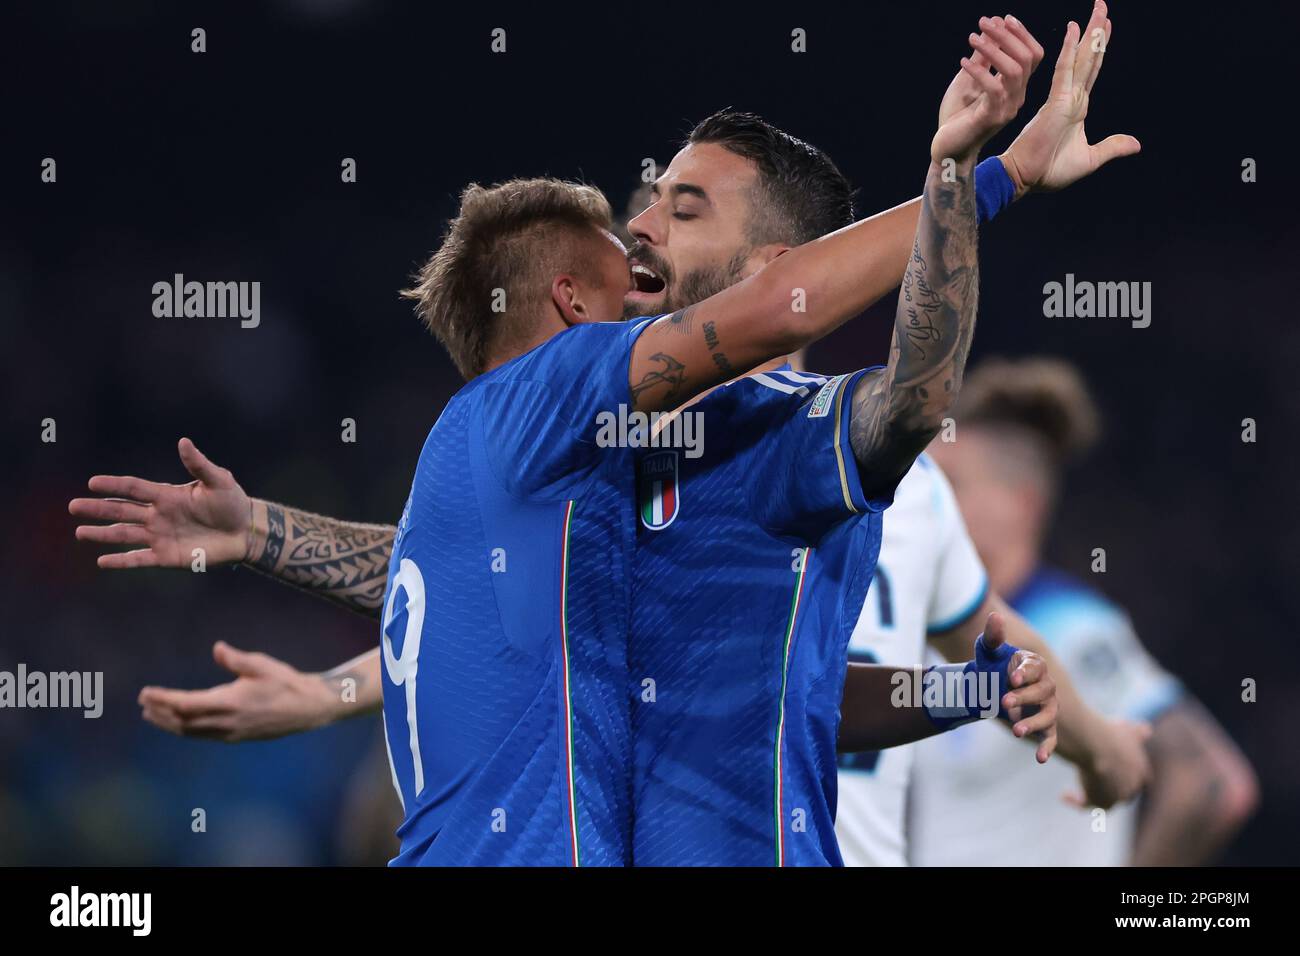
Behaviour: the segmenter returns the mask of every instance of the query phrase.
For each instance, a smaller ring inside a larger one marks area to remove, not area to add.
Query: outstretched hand
[[[213,647],[214,660],[237,677],[233,681],[206,689],[190,690],[144,687],[138,697],[144,719],[173,734],[213,739],[231,743],[249,740],[270,739],[319,727],[329,722],[332,706],[338,703],[329,686],[317,675],[305,673],[280,660],[260,652],[245,652],[219,641]]]
[[[1001,157],[1008,173],[1016,184],[1018,196],[1030,190],[1048,191],[1061,189],[1089,175],[1113,159],[1138,153],[1142,146],[1134,136],[1116,133],[1095,144],[1089,144],[1084,127],[1093,87],[1098,77],[1110,40],[1112,29],[1105,0],[1096,0],[1092,15],[1082,35],[1076,22],[1069,23],[1055,68],[1049,98]]]
[[[158,483],[131,476],[96,475],[89,480],[88,490],[103,497],[73,499],[68,511],[77,518],[102,523],[78,525],[74,535],[79,540],[111,545],[135,545],[135,550],[102,554],[96,561],[100,568],[191,567],[195,549],[203,549],[206,564],[214,565],[247,560],[252,543],[251,502],[229,470],[216,466],[186,437],[177,444],[182,463],[194,480],[186,484]]]

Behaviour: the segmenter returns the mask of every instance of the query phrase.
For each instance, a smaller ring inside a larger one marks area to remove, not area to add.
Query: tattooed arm
[[[916,235],[900,291],[889,360],[886,369],[862,377],[855,388],[850,429],[851,444],[867,497],[875,497],[891,489],[937,432],[958,391],[974,330],[978,296],[978,270],[974,167],[981,146],[1014,116],[1023,102],[1030,65],[1013,57],[1015,37],[991,29],[987,34],[969,37],[978,58],[962,58],[962,71],[977,91],[964,107],[945,118],[931,143],[931,157]]]
[[[380,617],[388,567],[396,532],[392,526],[347,522],[252,498],[252,534],[246,564],[286,583],[368,616]]]
[[[969,36],[978,58],[961,62],[970,81],[945,97],[940,128],[931,145],[933,162],[905,280],[906,306],[915,305],[917,326],[899,330],[908,351],[897,351],[886,376],[875,376],[869,389],[859,388],[854,417],[863,419],[854,442],[874,468],[906,470],[905,450],[921,450],[929,436],[923,434],[943,395],[926,396],[924,387],[956,386],[970,338],[976,291],[974,163],[980,147],[1014,116],[1022,103],[1034,56],[1011,31],[990,21],[987,34]],[[783,253],[753,274],[704,301],[659,319],[641,334],[633,350],[629,373],[633,401],[641,411],[668,410],[716,385],[820,339],[887,293],[896,284],[905,253],[897,238],[918,213],[910,202]],[[955,165],[956,180],[948,183],[942,173]],[[907,321],[900,303],[900,323]]]
[[[638,411],[672,410],[698,394],[780,356],[791,354],[834,329],[893,288],[902,269],[898,238],[915,218],[914,202],[887,211],[784,254],[758,272],[703,301],[658,320],[641,334],[632,352],[629,375],[632,396]],[[795,304],[802,297],[807,308],[801,312]],[[846,262],[856,263],[852,270],[844,270]]]
[[[379,617],[395,531],[394,527],[341,521],[250,498],[227,469],[216,466],[188,439],[181,439],[178,449],[182,463],[194,480],[186,484],[158,483],[134,477],[97,475],[89,480],[89,489],[102,497],[73,499],[68,510],[80,519],[106,523],[78,525],[76,538],[107,545],[133,545],[134,550],[99,555],[98,566],[111,569],[166,567],[203,570],[210,566],[243,562],[292,585],[369,616]]]
[[[869,498],[894,485],[938,431],[959,387],[974,327],[978,293],[978,267],[972,166],[957,169],[954,182],[943,182],[943,168],[932,162],[922,200],[922,213],[913,251],[902,283],[888,367],[863,377],[855,389],[850,427],[851,445],[863,478],[864,491]]]

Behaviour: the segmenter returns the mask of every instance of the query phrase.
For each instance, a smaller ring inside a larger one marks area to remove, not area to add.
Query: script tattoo
[[[717,347],[719,341],[716,332],[716,323],[711,321],[703,323],[703,329],[706,346],[711,350]]]
[[[379,617],[396,530],[392,527],[342,521],[279,505],[267,504],[268,530],[266,544],[252,566],[288,584],[318,595],[368,616]]]
[[[724,353],[717,349],[719,341],[716,331],[716,324],[710,320],[702,325],[706,346],[711,352],[711,357],[720,370],[726,374],[735,376],[734,369]]]
[[[909,263],[909,272],[912,282],[905,281],[902,290],[907,322],[905,331],[908,342],[914,346],[921,361],[926,358],[925,344],[942,341],[942,333],[935,325],[933,320],[943,309],[942,299],[926,280],[927,265],[921,255],[918,243],[914,243],[912,258]]]
[[[850,431],[851,445],[866,484],[879,488],[888,487],[910,467],[915,458],[940,428],[960,385],[974,329],[978,296],[978,255],[973,173],[967,169],[953,182],[944,182],[938,167],[932,165],[926,184],[916,238],[901,287],[888,366],[883,371],[864,376],[855,390]]]

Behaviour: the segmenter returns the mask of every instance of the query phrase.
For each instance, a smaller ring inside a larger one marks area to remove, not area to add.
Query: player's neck
[[[530,336],[513,340],[507,343],[502,343],[501,347],[493,351],[484,368],[484,372],[489,372],[531,351],[568,328],[566,324],[550,315],[541,320],[525,324],[524,327],[532,327],[535,331]]]

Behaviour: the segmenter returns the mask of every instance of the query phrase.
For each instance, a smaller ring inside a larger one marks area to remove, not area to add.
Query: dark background
[[[106,714],[95,722],[68,711],[0,711],[0,863],[325,863],[373,858],[352,806],[388,778],[371,720],[279,742],[234,746],[172,738],[140,721],[134,699],[143,683],[202,687],[225,679],[208,656],[217,637],[319,669],[371,647],[376,627],[241,570],[100,572],[93,547],[75,543],[66,504],[97,471],[184,481],[174,442],[187,434],[255,494],[346,518],[396,521],[423,438],[459,379],[396,292],[436,242],[461,186],[533,173],[586,178],[621,206],[648,156],[665,165],[692,122],[725,105],[747,108],[826,149],[858,186],[859,213],[875,212],[920,192],[938,104],[980,15],[1008,12],[963,2],[756,7],[606,5],[594,14],[551,4],[451,10],[368,0],[278,1],[252,8],[155,2],[10,4],[4,12],[5,135],[0,245],[4,466],[0,471],[0,669],[104,670]],[[1295,164],[1285,130],[1293,121],[1294,27],[1273,7],[1113,3],[1115,31],[1087,124],[1092,137],[1131,131],[1145,150],[1059,195],[1030,198],[982,232],[982,309],[973,355],[1052,353],[1076,360],[1099,396],[1109,429],[1097,455],[1072,474],[1050,556],[1064,568],[1086,575],[1092,548],[1106,547],[1109,572],[1096,583],[1131,612],[1147,645],[1229,728],[1262,775],[1263,807],[1224,859],[1237,863],[1300,863],[1297,661],[1296,371],[1300,357],[1295,305]],[[1153,283],[1153,325],[1139,331],[1123,319],[1044,319],[1042,285],[1070,272],[1083,279]],[[235,319],[155,319],[151,286],[180,272],[188,279],[261,281],[262,326],[245,331]],[[837,373],[884,358],[891,301],[813,350],[812,369]],[[1088,2],[1037,2],[1017,11],[1048,50],[1016,130],[1043,99],[1066,20],[1087,21]],[[342,157],[358,160],[358,183],[340,183]],[[808,30],[808,53],[789,52],[792,28]],[[208,810],[208,833],[190,833],[192,808]],[[507,29],[507,54],[490,53],[490,30]],[[1258,703],[1240,702],[1244,677],[1259,681]],[[194,26],[207,29],[207,53],[189,52]],[[57,184],[40,182],[40,161],[57,159]],[[340,442],[342,418],[357,420],[358,442]],[[1243,158],[1257,159],[1259,182],[1241,182]],[[57,444],[39,441],[45,417],[57,420]],[[1244,417],[1258,421],[1258,442],[1241,442]]]

